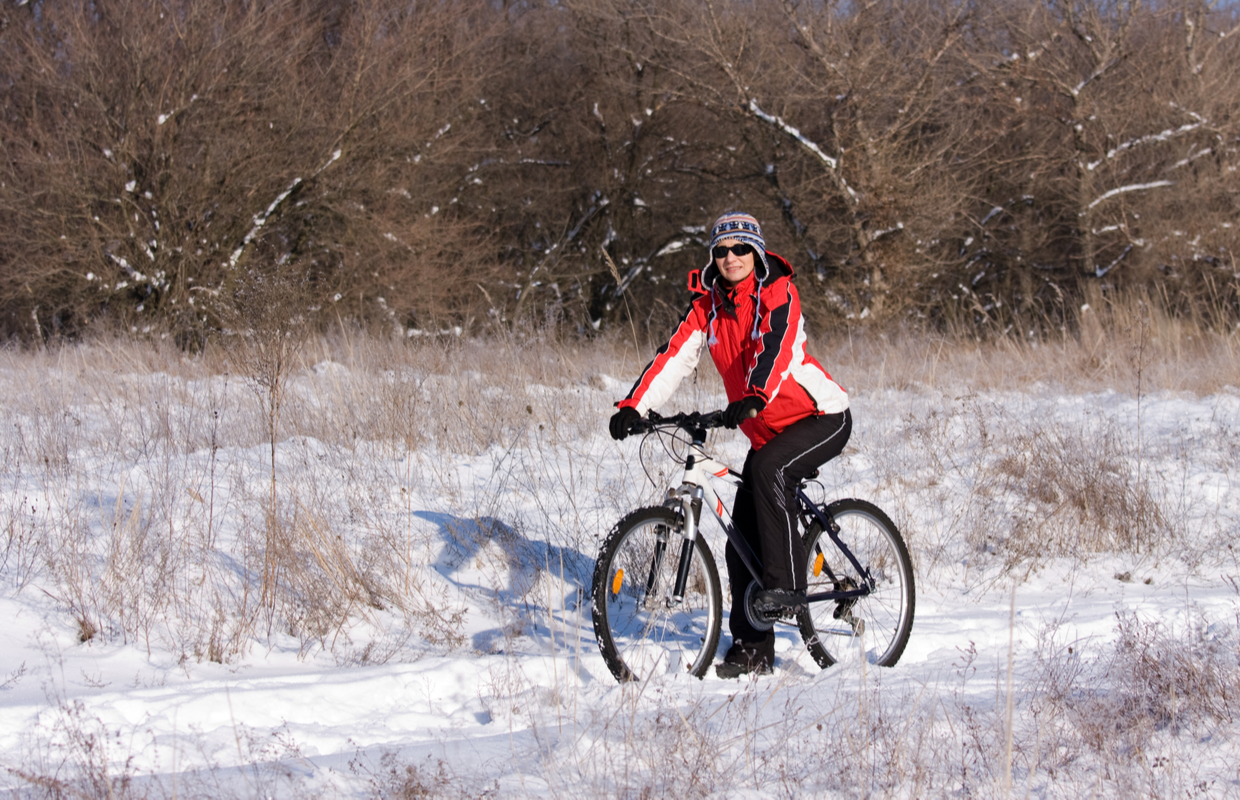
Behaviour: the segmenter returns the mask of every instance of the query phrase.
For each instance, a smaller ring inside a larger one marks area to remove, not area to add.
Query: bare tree
[[[11,245],[0,251],[0,295],[10,313],[8,329],[73,327],[84,317],[115,309],[135,325],[160,314],[186,328],[210,323],[210,303],[257,252],[271,262],[294,257],[304,263],[320,303],[342,304],[353,317],[415,316],[435,306],[435,272],[448,260],[479,262],[477,226],[464,222],[452,202],[483,137],[474,128],[480,84],[494,65],[485,57],[488,17],[473,3],[447,3],[424,7],[380,0],[360,4],[279,0],[249,5],[124,0],[103,4],[70,1],[6,10],[0,61],[4,95],[3,236]]]
[[[1024,302],[1040,294],[1054,303],[1080,295],[1083,285],[1164,287],[1166,280],[1208,262],[1221,263],[1236,244],[1230,221],[1236,211],[1235,195],[1224,188],[1235,161],[1234,109],[1240,98],[1231,76],[1236,72],[1235,19],[1194,2],[1153,5],[1126,2],[1009,6],[1001,27],[1008,37],[1006,59],[994,69],[990,95],[1011,111],[1003,157],[1014,169],[995,172],[989,211],[976,238],[974,257],[996,275],[1019,274]]]
[[[405,331],[475,330],[539,317],[587,331],[635,313],[634,325],[661,331],[683,304],[684,273],[701,264],[704,227],[721,210],[745,207],[764,220],[771,245],[801,268],[806,309],[827,319],[967,324],[995,330],[1065,319],[1064,309],[1092,288],[1145,287],[1188,309],[1211,297],[1224,316],[1240,312],[1235,289],[1238,31],[1236,6],[1192,0],[1067,0],[1029,5],[1011,0],[784,0],[759,4],[740,0],[461,0],[411,5],[400,0],[268,0],[240,5],[175,0],[32,1],[0,4],[0,321],[6,334],[40,338],[78,331],[105,317],[136,330],[172,329],[191,342],[220,325],[218,305],[258,270],[294,263],[303,271],[309,311]]]
[[[720,193],[734,190],[731,132],[712,126],[713,120],[685,91],[685,82],[672,60],[658,57],[659,42],[641,20],[628,18],[610,1],[573,0],[547,5],[525,15],[512,48],[521,50],[503,106],[505,148],[490,171],[490,181],[510,190],[492,194],[516,279],[508,292],[507,312],[519,315],[534,307],[554,306],[594,327],[640,305],[642,321],[663,335],[665,324],[678,313],[686,272],[700,260],[701,235]],[[605,265],[608,257],[616,262],[618,277]],[[621,299],[633,295],[641,300],[626,306]]]
[[[657,44],[649,57],[682,80],[681,94],[712,120],[706,127],[727,132],[732,159],[718,183],[730,186],[704,203],[714,212],[743,202],[768,209],[783,229],[772,226],[773,242],[810,266],[811,274],[825,283],[816,303],[852,317],[897,315],[913,298],[912,289],[938,265],[932,249],[924,245],[969,201],[968,174],[958,166],[969,160],[967,126],[971,87],[958,80],[967,42],[971,3],[871,3],[849,10],[836,3],[749,4],[719,1],[650,4],[619,1],[611,5],[619,18],[640,20]]]

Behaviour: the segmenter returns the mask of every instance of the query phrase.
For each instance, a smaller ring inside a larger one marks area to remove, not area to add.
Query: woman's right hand
[[[612,438],[618,441],[627,437],[633,424],[641,419],[641,415],[633,407],[622,407],[611,417],[609,425],[609,431]]]

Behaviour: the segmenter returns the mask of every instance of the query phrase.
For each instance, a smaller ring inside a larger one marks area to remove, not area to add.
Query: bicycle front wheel
[[[913,622],[915,603],[914,575],[908,550],[896,526],[879,508],[864,500],[846,499],[831,503],[824,511],[840,527],[839,538],[873,580],[873,590],[867,595],[847,600],[812,602],[798,616],[799,627],[808,650],[823,669],[845,658],[861,659],[879,666],[892,666],[898,662],[907,644]],[[803,537],[806,555],[807,594],[856,589],[865,585],[865,580],[815,519]]]
[[[718,643],[721,624],[721,589],[715,561],[700,534],[694,541],[683,599],[673,597],[683,541],[679,516],[669,508],[651,507],[634,511],[619,521],[602,546],[592,580],[593,624],[602,656],[618,681],[643,680],[653,675],[683,671],[700,678],[711,665]]]

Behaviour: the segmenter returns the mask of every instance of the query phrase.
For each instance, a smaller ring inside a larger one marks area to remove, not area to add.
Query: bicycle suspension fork
[[[673,593],[673,601],[677,603],[683,601],[687,585],[689,572],[691,567],[692,549],[696,538],[703,501],[703,490],[700,486],[686,484],[675,494],[680,503],[683,522],[681,532],[682,540],[677,575]]]

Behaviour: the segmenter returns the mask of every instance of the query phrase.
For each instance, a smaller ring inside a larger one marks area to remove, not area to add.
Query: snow
[[[1174,137],[1189,133],[1201,127],[1206,122],[1200,118],[1198,122],[1186,124],[1176,129],[1169,129],[1158,133],[1132,139],[1122,143],[1107,152],[1105,158],[1087,164],[1087,170],[1092,171],[1106,161],[1112,160],[1121,153],[1144,144],[1164,142]]]
[[[653,502],[661,489],[645,480],[637,440],[615,443],[604,435],[607,415],[629,381],[601,373],[578,385],[533,381],[514,395],[479,372],[453,376],[391,372],[383,380],[420,398],[468,396],[480,427],[501,403],[514,422],[464,448],[293,434],[276,443],[281,487],[329,517],[332,530],[361,542],[368,527],[396,535],[414,555],[394,582],[412,583],[449,617],[460,643],[433,642],[434,624],[361,604],[341,628],[318,639],[273,628],[219,663],[192,651],[192,611],[164,606],[142,624],[80,642],[73,591],[46,566],[24,560],[13,536],[40,530],[38,519],[79,513],[86,521],[82,568],[116,553],[99,545],[117,525],[136,529],[166,502],[176,536],[191,536],[190,519],[213,503],[215,549],[241,560],[269,478],[270,444],[228,429],[245,415],[246,389],[236,377],[180,378],[157,372],[122,375],[116,396],[52,369],[39,388],[65,392],[51,414],[36,407],[26,373],[0,369],[9,422],[0,446],[9,458],[0,488],[8,534],[0,609],[0,788],[28,787],[21,774],[85,781],[104,772],[186,795],[373,796],[413,776],[437,792],[528,796],[779,795],[792,764],[797,790],[814,796],[989,794],[1009,779],[1043,797],[1106,784],[1103,755],[1065,757],[1053,779],[1035,756],[1016,757],[1008,778],[983,753],[1001,752],[1009,673],[1017,716],[1012,735],[1029,749],[1046,731],[1036,711],[1059,669],[1103,670],[1130,619],[1181,642],[1196,636],[1236,657],[1240,611],[1233,552],[1240,502],[1229,477],[1240,437],[1240,395],[1128,395],[1111,391],[1067,396],[1047,390],[946,393],[925,388],[852,392],[855,436],[844,456],[823,470],[826,495],[866,497],[884,507],[904,530],[918,567],[917,612],[911,640],[899,665],[887,670],[860,665],[818,670],[792,628],[779,628],[776,674],[739,682],[666,674],[634,687],[617,685],[597,652],[587,600],[594,548],[623,511]],[[1118,436],[1141,452],[1132,472],[1149,481],[1167,520],[1176,524],[1147,549],[1055,554],[1006,568],[1001,555],[964,544],[976,526],[1006,534],[1022,509],[984,485],[984,467],[1003,458],[978,431],[980,419],[998,436],[1015,437],[1034,426],[1084,441]],[[1201,778],[1210,797],[1240,792],[1235,724],[1227,720],[1203,738],[1164,729],[1149,740],[1149,760],[1166,755],[1190,764],[1147,785],[1165,790],[1177,780]],[[337,414],[329,393],[354,377],[350,366],[325,358],[293,379],[292,390],[312,413]],[[172,439],[201,443],[213,408],[221,411],[213,445],[162,449],[138,409],[157,405]],[[226,597],[241,590],[235,571],[203,563],[204,586]],[[719,457],[739,465],[746,446],[733,434],[717,439]],[[882,761],[898,754],[916,764],[941,764],[938,778]],[[210,590],[176,583],[182,604],[203,602]],[[64,457],[60,465],[29,457],[39,446]],[[645,465],[673,474],[675,466],[647,451]],[[808,759],[829,735],[834,760]],[[111,592],[96,576],[81,592]],[[702,408],[724,398],[696,390]],[[917,437],[932,437],[934,453],[917,449]],[[707,529],[721,565],[720,536]],[[346,411],[331,426],[352,424]]]
[[[1175,181],[1163,180],[1158,180],[1140,184],[1132,184],[1114,188],[1103,193],[1088,204],[1087,209],[1091,209],[1106,200],[1118,195],[1135,191],[1144,191],[1156,188],[1161,188],[1175,185]]]
[[[756,99],[751,99],[749,103],[749,110],[760,119],[783,131],[796,140],[830,169],[834,170],[838,168],[838,160],[827,154],[814,142],[809,139],[797,128],[788,123],[780,117],[769,114],[762,110]]]
[[[235,267],[244,249],[257,235],[275,210],[302,182],[301,177],[295,177],[286,189],[275,197],[262,214],[253,215],[252,226],[243,238],[242,242],[230,256],[229,265]],[[341,151],[335,151],[327,163],[331,163],[339,157]]]

